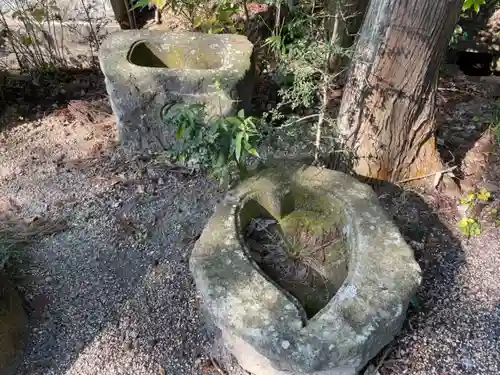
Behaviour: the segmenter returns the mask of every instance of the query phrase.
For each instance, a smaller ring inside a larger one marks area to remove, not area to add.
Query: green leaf
[[[478,200],[487,201],[490,199],[491,195],[491,194],[489,191],[484,188],[482,188],[477,194],[477,198]]]
[[[176,134],[176,139],[178,140],[182,137],[184,130],[184,125],[182,122],[178,127]]]
[[[256,126],[254,122],[255,118],[252,116],[250,116],[246,118],[245,121],[247,124],[254,128],[256,128]]]
[[[195,16],[193,23],[193,27],[196,28],[200,27],[203,23],[203,21],[201,17],[201,16],[197,15],[199,16]]]
[[[215,165],[217,167],[221,167],[227,164],[227,155],[224,151],[220,151],[217,157]]]
[[[476,122],[480,121],[480,118],[478,116],[474,116],[472,119],[472,121]]]
[[[225,10],[218,12],[217,16],[217,20],[220,22],[224,23],[228,23],[231,21],[231,17],[233,12]]]
[[[29,46],[33,44],[33,41],[31,37],[27,35],[23,35],[25,36],[22,36],[21,43],[25,46]]]
[[[140,8],[149,7],[150,1],[148,0],[138,0],[132,8],[130,8],[130,11]],[[155,5],[160,8],[164,5],[160,4],[157,4],[153,2],[151,3],[155,4]],[[161,1],[156,1],[157,3],[161,3]]]
[[[229,119],[221,118],[220,118],[218,122],[219,122],[219,128],[223,130],[223,131],[227,133],[229,130],[229,125],[231,125],[230,121],[227,120]]]
[[[462,9],[464,11],[472,7],[474,3],[474,0],[465,0],[463,4]]]
[[[40,23],[46,18],[46,14],[45,9],[41,8],[35,8],[35,9],[31,11],[31,14],[35,20],[39,23]]]
[[[232,116],[224,119],[225,121],[226,122],[231,125],[237,129],[239,129],[240,126],[243,122],[241,118]]]
[[[193,128],[194,126],[194,113],[192,111],[188,111],[190,112],[187,112],[187,121],[190,128]]]
[[[457,223],[457,227],[462,231],[462,233],[468,236],[475,235],[479,235],[481,232],[481,228],[480,224],[476,219],[472,218],[464,217]]]
[[[475,222],[471,223],[469,231],[470,233],[470,235],[477,235],[481,234],[481,227],[479,223],[480,222],[474,221]]]
[[[242,146],[242,142],[244,134],[243,132],[239,132],[236,136],[235,143],[235,153],[236,161],[239,162],[241,157]]]
[[[465,11],[472,8],[477,14],[479,11],[481,6],[485,4],[485,0],[465,0],[462,7],[462,10]]]
[[[210,126],[210,133],[208,134],[214,135],[214,136],[218,134],[220,129],[219,122],[220,121],[213,121]]]
[[[277,35],[276,35],[266,38],[266,40],[264,44],[264,46],[270,46],[273,48],[279,49],[282,43],[281,42],[281,36]]]
[[[471,204],[475,201],[476,197],[476,196],[473,192],[469,192],[465,197],[460,199],[460,201],[459,201],[461,205],[469,205]]]
[[[256,157],[260,158],[260,156],[257,151],[254,147],[250,147],[252,148],[247,149],[247,152],[252,155]]]
[[[467,229],[470,224],[470,220],[474,220],[466,217],[465,217],[463,218],[457,222],[457,227],[460,229]]]

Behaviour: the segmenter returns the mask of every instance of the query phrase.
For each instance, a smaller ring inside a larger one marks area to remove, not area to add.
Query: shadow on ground
[[[61,211],[52,213],[66,217],[70,226],[68,230],[55,236],[46,238],[19,258],[13,269],[19,270],[13,274],[28,304],[31,317],[31,328],[24,364],[19,371],[20,375],[53,373],[58,375],[123,374],[146,375],[158,373],[160,365],[166,374],[185,375],[190,374],[194,361],[204,353],[205,338],[198,322],[197,300],[187,266],[190,245],[211,211],[217,191],[216,187],[203,176],[186,176],[161,166],[139,170],[135,166],[117,161],[117,168],[109,167],[108,153],[96,163],[108,167],[99,169],[61,168],[55,177],[63,198],[68,192],[63,186],[70,187],[78,193],[76,201],[65,204]],[[92,185],[93,178],[100,182],[98,190]],[[39,184],[50,186],[49,176]]]
[[[443,308],[444,299],[440,296],[448,296],[455,287],[462,268],[465,264],[465,257],[460,242],[442,221],[433,208],[419,195],[412,191],[404,190],[397,186],[383,181],[365,181],[373,187],[388,215],[397,226],[407,242],[412,246],[417,260],[423,272],[423,280],[416,297],[409,307],[408,316],[401,338],[415,333],[416,324],[421,325],[431,324],[430,320],[432,311]],[[382,352],[379,357],[374,360],[375,365],[379,363]],[[394,345],[397,349],[400,344],[397,340]]]
[[[415,191],[404,190],[386,182],[371,182],[381,202],[415,252],[415,256],[423,271],[423,281],[414,303],[410,306],[406,323],[399,337],[372,362],[379,366],[380,375],[435,373],[467,374],[472,373],[495,373],[498,369],[498,352],[500,341],[498,330],[500,319],[500,307],[492,299],[498,298],[498,289],[487,281],[496,272],[500,259],[500,247],[490,243],[499,243],[500,235],[499,231],[485,222],[484,233],[473,240],[468,240],[453,228],[456,224],[456,203],[437,192],[433,195],[427,195],[425,199]],[[498,197],[494,196],[492,207],[498,202]]]
[[[159,372],[159,366],[169,375],[191,374],[193,362],[206,349],[198,314],[198,303],[187,265],[192,242],[210,214],[213,206],[214,189],[201,177],[180,177],[170,170],[156,172],[156,176],[146,170],[136,176],[129,165],[123,164],[116,174],[97,176],[110,181],[120,173],[120,178],[108,188],[92,192],[91,175],[81,180],[84,171],[65,169],[55,172],[61,192],[76,191],[75,201],[62,213],[70,219],[72,229],[46,240],[20,260],[19,269],[24,270],[20,280],[25,296],[32,306],[32,329],[24,366],[18,375],[87,375],[100,373],[146,375]],[[467,266],[464,247],[437,210],[418,194],[386,183],[378,182],[372,184],[388,214],[414,249],[416,257],[423,270],[423,283],[418,293],[418,303],[411,307],[404,330],[382,362],[381,375],[432,373],[441,366],[437,353],[454,362],[451,374],[480,373],[477,364],[481,359],[479,350],[473,352],[469,345],[475,346],[477,337],[482,336],[493,345],[488,354],[495,353],[495,344],[499,347],[500,305],[496,310],[470,298],[467,282],[462,279]],[[48,112],[56,110],[48,88],[36,85],[29,88],[26,95]],[[86,95],[102,95],[102,78],[97,75],[87,83]],[[442,348],[449,338],[450,331],[461,351],[451,353]],[[26,117],[31,118],[33,102],[27,102]],[[73,98],[71,94],[58,99],[63,105]],[[488,327],[480,326],[482,317],[488,317]],[[67,77],[70,92],[75,77]],[[11,104],[18,103],[12,90]],[[155,179],[153,188],[145,179]],[[36,196],[32,191],[25,191],[24,195]],[[96,163],[106,164],[104,157]],[[455,315],[464,311],[466,316]],[[431,349],[431,354],[421,353]],[[491,258],[494,268],[496,259]]]
[[[47,116],[67,105],[71,100],[90,99],[100,99],[106,96],[104,81],[102,74],[97,68],[87,70],[71,70],[48,73],[28,72],[20,74],[7,74],[2,77],[4,83],[0,85],[0,115],[4,118],[0,118],[0,130],[7,126],[14,127],[18,124],[37,119]]]
[[[37,296],[27,289],[28,298],[40,304],[33,317],[33,328],[24,366],[19,375],[42,375],[50,372],[59,375],[96,374],[105,372],[111,374],[149,374],[158,372],[159,365],[167,375],[191,374],[195,361],[206,354],[207,346],[199,319],[198,302],[187,264],[192,242],[210,214],[213,202],[203,182],[197,178],[178,179],[165,170],[160,176],[165,182],[153,195],[143,195],[114,206],[119,197],[124,198],[137,188],[138,182],[133,180],[116,188],[87,206],[82,202],[74,208],[73,229],[48,240],[21,266],[36,285]],[[416,257],[423,270],[423,283],[418,293],[418,304],[411,307],[404,330],[383,361],[381,375],[418,372],[409,361],[419,358],[419,349],[440,337],[435,334],[448,326],[454,310],[459,310],[468,290],[461,280],[461,274],[466,265],[464,251],[459,241],[432,207],[419,195],[390,184],[377,182],[372,184],[388,214],[414,249]],[[131,232],[125,232],[125,241],[115,241],[119,214],[125,210]],[[140,229],[143,223],[149,223],[150,232],[143,238]],[[491,313],[479,305],[475,313],[484,315]],[[201,370],[195,374],[212,374]]]

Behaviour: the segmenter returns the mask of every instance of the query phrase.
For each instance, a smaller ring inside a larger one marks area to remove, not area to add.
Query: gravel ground
[[[424,272],[424,282],[418,294],[419,306],[410,309],[407,325],[397,341],[389,348],[380,369],[382,375],[410,374],[415,375],[445,375],[464,374],[487,375],[500,374],[500,280],[500,227],[496,229],[489,210],[500,207],[500,145],[497,140],[496,146],[486,150],[480,128],[484,132],[484,122],[499,110],[499,104],[485,98],[478,98],[454,105],[445,119],[446,123],[443,129],[446,141],[453,139],[458,143],[449,145],[460,154],[460,145],[466,142],[470,144],[462,170],[470,177],[468,183],[462,185],[472,188],[484,187],[491,192],[493,199],[479,216],[484,233],[467,240],[455,226],[461,215],[455,203],[437,193],[433,196],[416,194],[412,192],[397,190],[382,195],[382,201],[409,242],[414,247],[417,258]]]
[[[68,374],[208,374],[194,371],[194,361],[202,365],[206,343],[205,336],[199,326],[198,303],[187,267],[190,246],[211,212],[219,193],[216,186],[202,177],[192,177],[166,167],[145,162],[129,162],[113,147],[114,131],[104,123],[104,129],[76,124],[65,124],[64,116],[52,115],[42,121],[25,123],[2,133],[0,163],[1,168],[0,187],[3,198],[8,200],[12,211],[22,216],[65,217],[71,229],[45,240],[22,257],[17,279],[32,310],[32,326],[24,364],[18,374],[35,375]]]
[[[419,262],[424,271],[424,282],[418,294],[419,306],[415,306],[410,309],[408,321],[401,335],[388,350],[387,356],[383,359],[380,374],[444,375],[459,374],[491,375],[500,373],[500,284],[497,279],[500,269],[500,231],[490,227],[478,237],[467,240],[458,241],[459,234],[445,225],[446,220],[428,211],[428,207],[410,200],[401,205],[407,213],[420,205],[420,209],[413,210],[429,230],[412,232],[407,214],[395,218],[415,250]],[[394,199],[385,203],[395,203]],[[410,239],[420,237],[419,241]]]
[[[183,171],[152,160],[129,160],[116,148],[114,124],[103,112],[84,121],[67,113],[65,105],[42,118],[30,120],[16,120],[17,125],[0,132],[0,194],[3,205],[18,215],[66,219],[71,227],[29,249],[17,262],[16,281],[30,308],[32,325],[24,362],[17,375],[209,375],[222,374],[207,357],[212,353],[228,375],[244,374],[218,346],[212,347],[200,322],[199,303],[187,266],[187,259],[192,245],[222,194],[214,184],[202,176],[188,176]],[[395,375],[500,374],[500,234],[498,229],[489,228],[481,235],[469,241],[462,240],[453,228],[453,217],[442,209],[438,196],[422,198],[416,194],[399,190],[386,193],[380,190],[381,199],[411,244],[424,271],[424,284],[419,293],[419,306],[412,308],[404,331],[385,356],[373,360],[381,375]]]

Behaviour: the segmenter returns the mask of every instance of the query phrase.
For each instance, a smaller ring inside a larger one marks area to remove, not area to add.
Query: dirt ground
[[[24,363],[18,375],[185,375],[244,374],[229,358],[209,359],[212,348],[199,316],[199,302],[186,264],[191,248],[218,200],[224,195],[216,184],[201,174],[196,175],[158,159],[128,158],[117,145],[114,120],[109,109],[101,75],[92,71],[41,79],[37,83],[20,79],[7,91],[7,105],[2,114],[0,136],[0,197],[4,211],[16,216],[64,219],[70,228],[47,238],[17,257],[11,272],[30,311],[31,325]],[[494,96],[485,91],[483,84],[456,75],[440,83],[438,140],[444,159],[461,165],[471,187],[487,187],[494,199],[483,211],[483,233],[468,240],[455,228],[460,213],[455,202],[438,191],[429,194],[396,186],[375,186],[381,200],[413,248],[424,271],[424,282],[418,294],[418,304],[412,306],[403,333],[372,364],[381,375],[499,374],[500,365],[500,231],[487,216],[488,210],[499,205],[500,185],[499,148],[484,148],[485,115],[499,109]]]

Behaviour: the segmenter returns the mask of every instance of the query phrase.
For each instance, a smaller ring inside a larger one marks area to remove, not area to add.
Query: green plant
[[[481,226],[479,222],[475,219],[474,218],[464,217],[457,223],[457,227],[462,231],[462,233],[468,237],[481,234]]]
[[[491,193],[487,190],[482,187],[479,191],[475,192],[468,192],[464,197],[459,200],[460,205],[465,206],[466,212],[470,211],[479,203],[484,203],[488,202],[491,198]],[[482,229],[480,224],[477,218],[465,216],[457,222],[457,226],[462,232],[462,233],[468,237],[481,234]]]
[[[460,21],[466,19],[470,18],[473,13],[477,14],[483,6],[487,5],[485,0],[464,0],[462,7],[462,11],[460,17]],[[463,30],[462,26],[458,23],[455,28],[449,43],[450,46],[455,46],[459,41],[463,41],[467,40],[469,36],[467,32]]]
[[[494,223],[495,227],[499,227],[500,225],[500,206],[497,208],[492,208],[489,213]]]
[[[79,0],[89,26],[89,35],[84,35],[78,26],[63,25],[61,13],[56,0],[40,0],[33,2],[26,0],[6,0],[0,12],[0,27],[1,33],[0,42],[7,50],[15,55],[20,71],[35,71],[39,73],[49,73],[60,69],[64,69],[71,65],[81,66],[81,61],[69,56],[67,48],[65,44],[67,39],[65,30],[68,29],[72,32],[78,34],[86,40],[92,54],[92,64],[97,63],[97,53],[100,42],[98,35],[105,21],[92,19],[96,16],[91,14],[93,6],[85,0]],[[9,20],[7,14],[12,18],[16,23]]]
[[[239,33],[243,31],[243,23],[239,21],[237,16],[244,5],[246,15],[248,16],[246,9],[246,1],[238,2],[227,0],[218,0],[214,3],[206,1],[190,0],[139,0],[132,9],[154,5],[159,9],[169,9],[174,13],[180,16],[189,23],[190,28],[201,32],[214,34],[219,33]]]
[[[497,109],[495,113],[490,120],[490,127],[493,131],[497,144],[500,145],[500,109]]]
[[[241,33],[244,28],[243,23],[235,20],[235,16],[240,12],[240,7],[232,2],[228,1],[219,1],[216,5],[210,12],[206,12],[205,15],[197,15],[194,20],[193,27],[202,32],[211,34],[222,33]]]
[[[477,14],[482,6],[486,4],[486,1],[484,0],[464,0],[463,6],[462,7],[462,11],[466,11],[470,9],[473,9]]]
[[[259,157],[255,147],[259,134],[253,117],[246,117],[244,111],[240,110],[236,116],[208,116],[205,106],[201,104],[176,104],[170,108],[164,116],[164,121],[174,124],[177,129],[176,135],[177,143],[176,148],[171,156],[176,160],[198,168],[207,169],[224,184],[230,183],[231,167],[235,166],[239,172],[241,178],[245,178],[247,174],[247,163],[249,156]]]
[[[343,0],[337,0],[328,5],[305,1],[299,3],[290,10],[285,20],[277,17],[270,37],[266,39],[264,44],[272,53],[276,62],[268,67],[272,77],[281,87],[278,93],[280,100],[277,106],[264,115],[265,119],[273,123],[281,123],[282,129],[300,123],[305,124],[315,130],[314,141],[315,157],[316,161],[321,153],[321,144],[326,139],[322,136],[323,128],[334,124],[334,114],[330,113],[329,108],[330,99],[329,94],[330,88],[335,85],[342,74],[346,65],[342,61],[351,56],[352,49],[346,45],[347,26],[346,28],[347,10]]]
[[[60,11],[52,0],[43,0],[33,5],[23,0],[15,0],[10,4],[11,17],[16,20],[21,24],[21,28],[15,28],[9,24],[5,16],[6,10],[0,11],[0,23],[9,46],[12,51],[16,56],[19,66],[21,70],[29,70],[34,69],[41,72],[50,72],[61,66],[66,67],[66,61],[63,43],[64,37],[59,14]]]
[[[487,190],[483,188],[482,188],[477,192],[469,192],[462,198],[459,201],[460,204],[465,206],[469,209],[474,207],[478,202],[485,202],[489,201],[491,197],[491,193]]]
[[[468,33],[462,29],[464,28],[457,24],[454,29],[453,33],[449,42],[449,46],[454,47],[459,41],[463,40],[467,40],[468,38]]]

